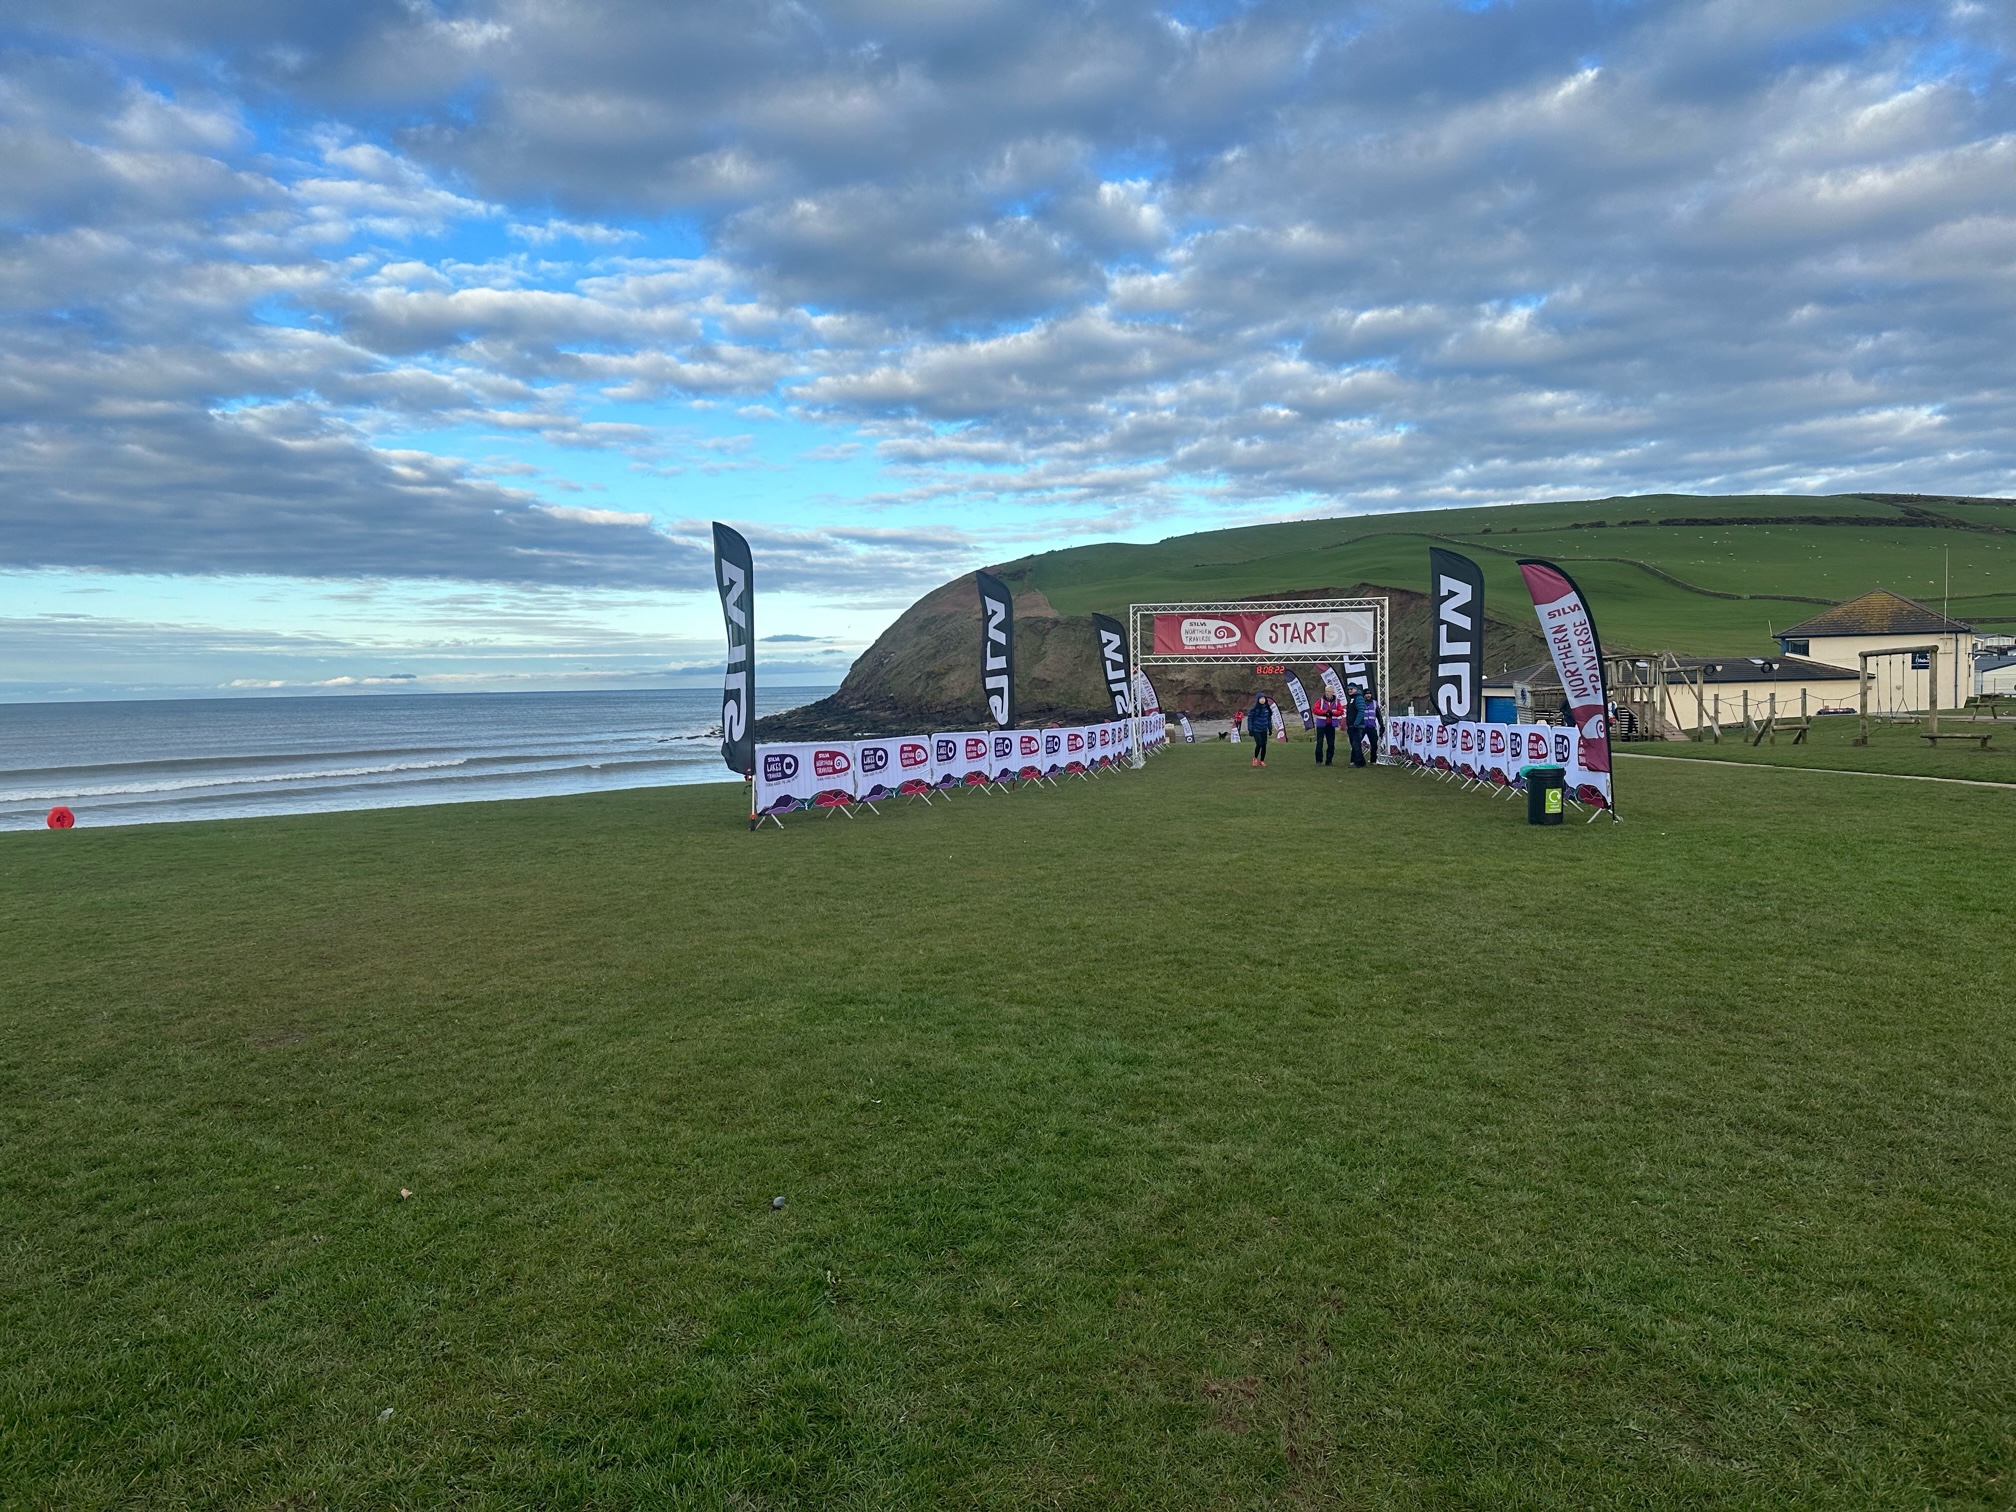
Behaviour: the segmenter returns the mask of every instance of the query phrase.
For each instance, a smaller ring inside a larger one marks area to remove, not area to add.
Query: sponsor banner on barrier
[[[1018,762],[1016,732],[1007,729],[991,733],[987,766],[989,777],[996,781],[1012,779],[1016,774]]]
[[[991,731],[942,732],[933,737],[934,778],[937,786],[950,787],[984,782],[988,775]]]
[[[1301,612],[1249,612],[1245,611],[1160,613],[1152,616],[1152,646],[1156,655],[1178,655],[1193,659],[1235,660],[1334,657],[1372,654],[1375,648],[1375,614],[1365,610],[1313,610]]]
[[[758,814],[782,813],[805,806],[823,795],[841,795],[851,802],[856,794],[856,768],[853,742],[762,744],[755,748],[755,801]]]
[[[1043,775],[1042,751],[1043,743],[1042,732],[1038,730],[1015,730],[1014,774],[1025,781]]]
[[[930,783],[932,762],[931,742],[928,737],[912,736],[855,741],[856,794],[864,800],[873,801],[899,793],[906,782]]]
[[[1030,779],[1117,761],[1139,744],[1144,748],[1157,748],[1169,739],[1168,717],[1158,712],[1141,717],[1137,734],[1132,721],[1107,721],[1096,725],[988,731],[962,731],[848,741],[765,744],[754,747],[754,806],[759,815],[779,815],[807,807],[880,800],[894,795],[1015,778]]]

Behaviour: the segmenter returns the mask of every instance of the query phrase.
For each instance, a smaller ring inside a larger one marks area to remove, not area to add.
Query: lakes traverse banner
[[[737,531],[717,521],[712,524],[714,551],[714,577],[722,605],[727,642],[727,661],[723,687],[721,755],[726,765],[744,778],[753,774],[755,763],[753,732],[755,689],[755,671],[753,661],[753,564],[748,543]]]
[[[1599,639],[1587,602],[1569,576],[1554,563],[1536,559],[1519,559],[1518,567],[1526,583],[1575,724],[1577,739],[1575,767],[1569,778],[1580,802],[1614,810],[1605,679]]]
[[[1370,655],[1375,651],[1375,614],[1366,610],[1312,610],[1303,612],[1229,611],[1159,613],[1152,616],[1152,646],[1155,655],[1176,655],[1195,660],[1277,660]]]
[[[1434,645],[1430,704],[1445,722],[1476,721],[1482,718],[1484,584],[1481,570],[1474,561],[1451,551],[1430,547],[1431,598],[1435,606]]]
[[[1145,671],[1136,667],[1133,673],[1133,708],[1135,712],[1146,714],[1159,712],[1159,697]]]
[[[1013,644],[1013,598],[1000,580],[984,572],[975,573],[982,615],[981,681],[989,714],[996,726],[1005,728],[1014,724],[1016,719]]]
[[[1105,615],[1093,614],[1091,618],[1100,655],[1102,674],[1111,698],[1115,718],[1125,718],[1132,712],[1129,701],[1130,680],[1130,660],[1127,631],[1117,620]]]

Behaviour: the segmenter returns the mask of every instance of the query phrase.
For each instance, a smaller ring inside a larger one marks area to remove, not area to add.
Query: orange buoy
[[[58,805],[50,810],[47,816],[47,826],[52,829],[69,829],[75,826],[75,816],[71,809],[66,806]]]

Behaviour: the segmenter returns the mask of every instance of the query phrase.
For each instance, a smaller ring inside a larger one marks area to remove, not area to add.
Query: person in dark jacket
[[[1354,685],[1348,689],[1346,705],[1346,720],[1350,751],[1351,766],[1362,767],[1366,765],[1364,751],[1366,736],[1365,725],[1366,715],[1364,691]]]
[[[1255,752],[1252,762],[1253,767],[1264,767],[1267,744],[1272,731],[1275,714],[1275,705],[1269,696],[1263,692],[1256,694],[1255,700],[1247,715],[1247,728],[1253,739]]]

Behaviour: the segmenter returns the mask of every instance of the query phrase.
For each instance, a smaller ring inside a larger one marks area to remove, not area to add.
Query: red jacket
[[[1347,713],[1343,702],[1327,696],[1316,699],[1312,706],[1312,714],[1318,728],[1335,728],[1341,725]]]

